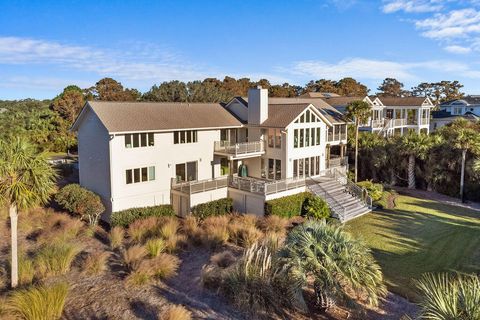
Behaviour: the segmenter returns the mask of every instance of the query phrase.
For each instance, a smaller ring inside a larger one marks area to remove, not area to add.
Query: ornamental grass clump
[[[236,244],[245,248],[249,247],[258,241],[264,234],[256,227],[257,221],[257,217],[253,215],[241,215],[234,217],[228,227],[230,241]]]
[[[123,244],[124,239],[125,235],[125,230],[121,227],[117,226],[112,228],[109,234],[110,249],[114,250],[122,246]]]
[[[184,307],[179,305],[177,305],[169,308],[165,311],[160,314],[158,318],[160,320],[191,320],[192,316],[191,312],[189,311]]]
[[[110,253],[108,252],[96,252],[89,254],[86,258],[83,264],[83,271],[85,274],[92,275],[98,275],[104,273],[108,268],[107,261],[108,263],[108,258],[110,257]]]
[[[128,228],[127,233],[131,240],[135,243],[141,243],[145,241],[149,237],[156,233],[158,228],[158,222],[159,224],[158,218],[154,217],[151,217],[143,219],[137,220],[131,223]]]
[[[18,267],[19,285],[23,286],[26,285],[30,285],[32,282],[34,278],[35,274],[35,269],[33,261],[30,259],[24,254],[20,254],[18,258]]]
[[[145,247],[150,257],[156,257],[163,252],[166,248],[166,244],[164,240],[160,238],[153,238],[155,239],[150,239],[146,241]]]
[[[202,235],[202,244],[212,247],[225,244],[229,239],[229,234],[228,227],[231,219],[227,216],[212,216],[204,219],[202,226],[203,230]]]
[[[145,247],[138,245],[134,245],[128,248],[129,249],[124,250],[122,254],[125,265],[130,272],[138,270],[143,259],[146,257],[147,253]]]
[[[35,258],[35,264],[40,278],[51,276],[66,274],[70,269],[72,263],[77,255],[82,251],[82,247],[78,245],[70,243],[55,243],[44,245],[37,254]]]
[[[272,215],[268,216],[263,219],[259,219],[258,224],[259,228],[266,233],[270,232],[277,233],[285,234],[286,233],[286,229],[290,223],[288,219],[280,216],[275,215]]]
[[[200,226],[200,222],[198,218],[192,215],[190,215],[183,219],[181,229],[182,231],[194,245],[200,245],[202,241],[202,230]]]
[[[53,320],[60,319],[62,314],[69,287],[67,283],[59,283],[47,286],[45,285],[31,287],[27,289],[23,289],[14,291],[8,300],[6,308],[8,312],[18,318],[29,320]]]

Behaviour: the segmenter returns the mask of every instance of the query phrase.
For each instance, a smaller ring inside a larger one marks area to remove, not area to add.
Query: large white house
[[[250,90],[247,98],[238,97],[225,104],[209,103],[87,102],[73,126],[78,135],[79,168],[80,184],[100,195],[106,204],[107,214],[129,208],[167,204],[171,204],[179,215],[186,215],[194,205],[227,197],[234,199],[234,209],[240,212],[263,214],[265,201],[304,191],[308,189],[327,200],[335,215],[344,221],[369,211],[369,199],[344,176],[347,163],[345,156],[347,125],[341,113],[320,99],[284,98],[269,98],[267,90],[260,87]]]

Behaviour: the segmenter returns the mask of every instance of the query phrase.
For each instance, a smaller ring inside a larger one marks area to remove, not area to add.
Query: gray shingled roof
[[[340,96],[341,97],[322,98],[323,101],[336,108],[339,107],[344,107],[348,105],[350,103],[354,101],[362,101],[366,98],[364,97],[358,96],[354,96],[350,97]]]
[[[426,99],[425,97],[378,97],[384,106],[421,106]]]
[[[299,96],[302,98],[323,98],[334,97],[338,97],[341,96],[335,93],[325,92],[307,92]]]
[[[159,130],[178,130],[180,129],[238,127],[243,124],[231,114],[221,105],[217,103],[172,103],[168,102],[164,103],[154,102],[110,102],[90,101],[88,103],[110,133],[117,132],[152,131]]]
[[[268,115],[268,119],[261,124],[261,126],[268,127],[280,128],[284,128],[288,126],[302,111],[310,105],[310,103],[298,103],[296,104],[269,104]]]

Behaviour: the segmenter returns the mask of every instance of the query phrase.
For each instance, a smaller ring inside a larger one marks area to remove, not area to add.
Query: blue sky
[[[282,1],[278,0],[158,1],[30,1],[0,0],[0,99],[39,98],[51,98],[71,83],[87,88],[103,77],[113,77],[126,86],[145,91],[155,84],[174,79],[186,81],[208,77],[222,78],[226,75],[237,77],[266,78],[275,83],[288,82],[301,85],[312,79],[328,78],[337,80],[346,76],[351,76],[367,84],[374,94],[379,83],[386,77],[394,77],[403,82],[408,88],[424,81],[457,80],[464,84],[466,93],[480,94],[480,0],[372,0]]]

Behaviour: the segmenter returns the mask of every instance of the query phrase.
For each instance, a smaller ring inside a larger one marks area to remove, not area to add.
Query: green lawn
[[[358,238],[364,239],[372,249],[375,257],[381,266],[390,290],[409,298],[416,298],[414,287],[411,280],[419,277],[422,273],[455,270],[466,272],[480,272],[480,212],[446,205],[433,201],[404,196],[398,196],[395,209],[377,211],[348,222],[346,228]]]

